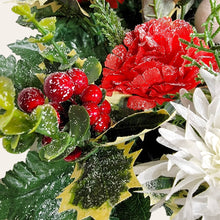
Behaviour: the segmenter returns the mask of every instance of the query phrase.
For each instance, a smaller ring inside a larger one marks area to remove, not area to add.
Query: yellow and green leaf
[[[124,144],[124,143],[115,146],[100,147],[98,151],[84,161],[76,163],[75,169],[71,177],[75,180],[68,186],[64,190],[58,197],[62,199],[59,211],[60,212],[73,209],[77,211],[77,220],[80,220],[90,216],[97,220],[108,220],[111,212],[115,205],[120,203],[131,196],[129,189],[132,188],[141,187],[141,186],[136,177],[133,170],[133,165],[140,152],[140,151],[129,153],[133,143]]]

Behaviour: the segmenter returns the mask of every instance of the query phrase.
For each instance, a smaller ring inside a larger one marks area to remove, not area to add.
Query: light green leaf
[[[52,139],[51,143],[48,144],[44,146],[40,149],[39,154],[41,159],[44,160],[50,161],[55,159],[65,152],[66,149],[69,145],[72,139],[70,137],[68,133],[64,132],[60,132],[58,136],[57,137]]]
[[[47,17],[49,18],[45,18],[40,21],[39,24],[40,25],[50,32],[54,32],[56,28],[56,24],[55,26],[56,21],[56,17]]]
[[[90,121],[89,116],[86,110],[83,106],[75,105],[70,106],[70,107],[68,115],[69,115],[70,129],[70,135],[76,139],[76,141],[80,141],[84,139],[82,138],[87,137],[90,127]]]
[[[52,40],[54,36],[53,33],[49,32],[49,33],[45,35],[39,39],[33,38],[29,38],[29,42],[34,43],[46,43]]]
[[[88,78],[89,83],[92,83],[98,79],[102,71],[102,66],[100,62],[94,57],[90,56],[92,57],[88,57],[85,61],[83,65],[83,69],[86,74]]]
[[[36,132],[44,135],[47,136],[56,138],[58,136],[59,130],[58,126],[57,115],[56,111],[51,105],[47,104],[43,105],[41,105],[36,108],[31,114],[31,116],[32,120],[35,125],[31,131],[28,133]]]
[[[14,6],[13,8],[12,6],[12,11],[17,14],[20,15],[28,17],[32,16],[31,15],[31,9],[29,5],[27,4],[21,4]]]
[[[7,125],[6,125],[2,128],[2,132],[6,135],[14,135],[26,133],[31,130],[31,129],[33,126],[33,122],[28,114],[21,111],[17,109],[14,109],[13,111],[13,115],[11,116],[10,121],[8,121]]]
[[[31,147],[32,147],[36,139],[36,135],[34,134],[24,134],[20,135],[12,135],[3,137],[3,139],[2,143],[4,148],[10,153],[15,153],[15,154],[24,152],[25,151]]]
[[[8,110],[12,110],[10,109],[14,108],[15,92],[15,90],[12,82],[9,78],[2,76],[0,76],[0,109]]]

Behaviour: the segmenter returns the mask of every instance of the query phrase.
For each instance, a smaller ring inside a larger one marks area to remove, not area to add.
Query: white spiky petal
[[[220,220],[220,76],[215,76],[206,71],[201,68],[200,73],[207,85],[211,95],[211,102],[208,101],[203,91],[199,88],[195,89],[192,102],[183,98],[181,100],[182,104],[172,103],[178,114],[182,116],[186,121],[186,127],[183,129],[169,123],[164,124],[159,130],[161,137],[158,138],[158,142],[175,151],[177,153],[167,155],[167,161],[161,160],[151,166],[139,174],[138,179],[143,186],[148,182],[161,176],[174,177],[174,182],[172,188],[165,190],[167,195],[165,199],[167,200],[175,193],[181,190],[187,190],[187,197],[175,200],[176,203],[183,206],[173,219],[176,220],[193,220],[202,217],[203,220]],[[207,186],[206,190],[196,195],[195,194],[201,184]],[[187,92],[182,90],[180,94]]]

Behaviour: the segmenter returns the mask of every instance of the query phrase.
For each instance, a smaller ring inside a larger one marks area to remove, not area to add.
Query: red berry
[[[93,127],[94,131],[99,132],[101,132],[99,133],[103,132],[109,128],[111,120],[109,115],[105,113],[101,113],[99,118],[98,121],[97,120]]]
[[[88,79],[86,74],[81,70],[77,68],[74,68],[68,71],[67,72],[67,73],[71,78],[73,82],[74,86],[74,90],[73,94],[76,95],[80,95],[83,91],[88,85]]]
[[[17,103],[19,107],[19,108],[25,112],[29,113],[33,111],[38,105],[43,105],[45,101],[43,93],[38,88],[32,87],[27,87],[29,88],[24,88],[18,95]]]
[[[75,150],[66,157],[63,159],[68,162],[69,162],[73,161],[77,159],[81,156],[82,150],[80,147],[76,147]]]
[[[101,102],[102,98],[102,92],[100,88],[96,85],[92,84],[90,84],[83,92],[81,95],[81,100],[83,103],[92,102],[96,104],[99,104]]]
[[[42,145],[44,146],[50,143],[51,143],[52,139],[52,138],[47,136],[43,136],[42,141]]]
[[[104,100],[99,106],[100,112],[108,114],[110,114],[111,110],[111,106],[109,102],[106,100]]]
[[[87,111],[89,115],[90,121],[90,125],[96,124],[94,123],[99,119],[100,113],[99,107],[94,103],[90,102],[91,103],[87,103],[83,105]]]
[[[46,96],[51,100],[55,102],[63,102],[67,100],[73,95],[73,91],[74,85],[70,77],[68,74],[60,72],[50,74],[48,77],[47,76],[44,82],[44,91]]]

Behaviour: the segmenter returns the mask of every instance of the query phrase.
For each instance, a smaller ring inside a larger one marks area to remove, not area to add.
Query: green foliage
[[[43,62],[43,58],[40,54],[40,51],[38,46],[37,45],[37,44],[30,43],[28,39],[26,38],[22,40],[18,40],[14,43],[9,44],[8,46],[12,51],[14,53],[19,56],[20,56],[21,59],[25,61],[25,63],[29,64],[32,68],[31,67],[32,72],[39,72],[41,71],[38,65]]]
[[[128,183],[131,177],[129,173],[130,166],[132,160],[128,158],[124,157],[123,150],[119,150],[115,147],[108,147],[104,148],[100,148],[98,152],[94,154],[80,165],[80,167],[83,167],[83,173],[77,181],[71,191],[74,192],[74,197],[72,203],[85,209],[96,207],[100,207],[102,204],[108,200],[112,205],[118,202],[120,195],[120,193],[127,190],[126,183]],[[91,188],[93,190],[87,190]]]
[[[108,40],[111,47],[115,47],[117,45],[122,43],[124,38],[125,32],[124,28],[122,26],[119,18],[114,10],[110,8],[110,5],[103,0],[96,0],[90,7],[95,9],[95,11],[94,15],[97,21],[97,24],[100,26],[103,33]]]
[[[92,83],[98,79],[102,71],[102,67],[99,61],[94,57],[88,57],[85,61],[82,68],[84,72],[85,72],[88,78],[89,83]]]
[[[26,163],[22,162],[17,163],[12,171],[7,172],[0,185],[0,219],[5,219],[12,220],[17,219],[21,220],[32,219],[42,219],[55,220],[76,219],[76,212],[73,210],[64,212],[59,215],[58,210],[60,201],[56,199],[56,198],[63,188],[67,186],[70,182],[69,176],[73,169],[71,164],[62,160],[57,162],[45,162],[41,161],[36,152],[29,152],[27,156]]]
[[[193,41],[189,42],[182,39],[179,40],[185,44],[189,46],[187,47],[192,47],[198,49],[199,51],[203,51],[213,53],[213,55],[214,55],[219,68],[220,68],[220,59],[219,54],[220,50],[220,46],[215,44],[214,39],[216,35],[220,32],[220,26],[215,30],[214,29],[214,23],[217,22],[217,25],[220,25],[220,16],[219,17],[220,6],[219,4],[217,5],[216,1],[214,1],[210,0],[211,9],[211,13],[208,17],[205,23],[203,24],[204,28],[204,33],[196,33],[196,32],[191,35],[193,40],[194,37],[198,37],[204,39],[206,45],[205,45],[201,43],[199,45],[195,45]],[[185,59],[191,62],[191,65],[194,65],[200,68],[202,67],[204,68],[210,72],[215,75],[218,74],[213,70],[212,66],[209,66],[202,62],[199,63],[194,60],[190,57],[184,56]],[[206,46],[209,45],[209,47]]]
[[[116,123],[100,136],[104,136],[109,141],[108,145],[126,141],[140,136],[158,127],[167,120],[169,119],[170,115],[164,110],[165,111],[149,112],[140,112],[132,114],[122,119]]]
[[[133,192],[131,197],[130,197],[126,200],[116,206],[115,207],[112,212],[111,216],[113,217],[113,216],[117,218],[119,220],[149,220],[151,215],[151,212],[149,211],[151,207],[150,204],[150,198],[148,197],[145,198],[143,194],[141,193],[135,193]]]
[[[6,58],[2,55],[0,55],[0,76],[5,76],[11,79],[14,85],[17,94],[20,90],[21,90],[26,87],[36,87],[41,89],[42,85],[38,79],[35,74],[37,70],[38,69],[36,65],[32,65],[32,57],[26,58],[28,57],[24,57],[25,60],[21,59],[23,60],[16,61],[15,57],[13,56],[12,55]],[[18,51],[22,51],[22,49]],[[33,62],[37,62],[36,60]]]

